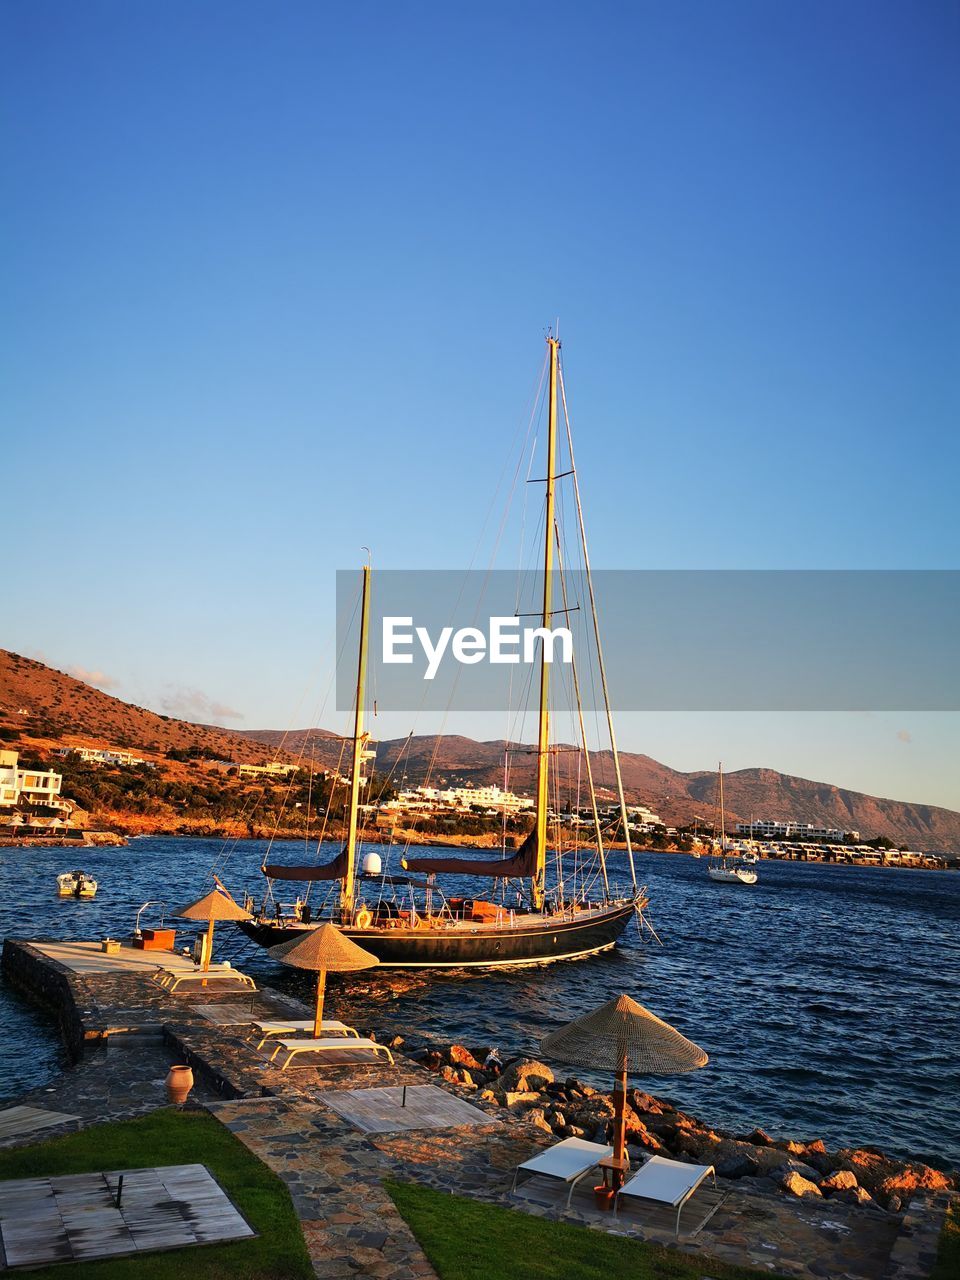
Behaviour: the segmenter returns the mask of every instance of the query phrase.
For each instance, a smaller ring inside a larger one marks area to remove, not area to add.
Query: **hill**
[[[876,797],[763,768],[749,768],[725,775],[725,796],[729,822],[750,821],[751,817],[769,817],[860,831],[865,840],[882,834],[915,848],[944,851],[960,850],[960,813],[943,808]],[[376,769],[383,774],[395,770],[394,785],[415,785],[427,778],[452,784],[503,785],[505,741],[480,742],[454,735],[382,741],[377,747]],[[671,824],[692,822],[699,815],[712,821],[716,790],[716,775],[712,770],[683,773],[640,753],[621,752],[621,768],[627,800],[646,804]],[[271,730],[247,730],[241,736],[271,746],[284,740],[289,751],[312,750],[316,760],[335,766],[341,745],[324,731],[300,730],[283,735]],[[528,794],[533,788],[535,762],[528,746],[510,745],[510,788]],[[594,752],[591,759],[598,789],[613,797],[614,779],[610,752]]]
[[[47,754],[56,745],[98,745],[129,749],[164,763],[165,774],[187,777],[185,766],[174,766],[165,758],[168,752],[198,749],[204,754],[252,763],[312,757],[318,764],[336,768],[343,748],[342,739],[326,730],[231,730],[179,720],[125,702],[37,661],[0,649],[0,737],[15,746]],[[912,847],[943,851],[960,851],[960,813],[942,808],[876,797],[760,767],[731,772],[724,780],[730,822],[763,816],[859,830],[865,838],[883,835]],[[429,778],[436,783],[488,785],[504,783],[504,740],[481,742],[453,734],[382,741],[377,746],[376,770],[397,786],[418,784]],[[671,824],[712,817],[716,784],[713,771],[681,772],[641,754],[625,752],[620,756],[627,799],[649,805]],[[509,787],[529,794],[533,788],[535,760],[528,746],[511,744]],[[612,799],[614,782],[610,752],[592,753],[594,775],[600,792]],[[573,754],[557,756],[561,771],[575,768]]]
[[[220,728],[181,721],[120,700],[76,678],[37,661],[0,648],[0,728],[34,742],[55,742],[62,745],[105,745],[139,751],[147,755],[161,755],[172,749],[204,748],[230,759],[243,752],[240,758],[256,763],[272,759],[275,753],[264,743]]]

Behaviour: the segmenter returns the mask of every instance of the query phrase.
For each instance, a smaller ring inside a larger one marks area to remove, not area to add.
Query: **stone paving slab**
[[[207,1242],[247,1238],[255,1234],[204,1166],[195,1164],[0,1182],[0,1234],[7,1267],[35,1266],[50,1262],[91,1260],[160,1249],[179,1248]],[[121,1175],[124,1181],[119,1207],[116,1202]]]
[[[75,1115],[41,1108],[20,1105],[0,1110],[0,1143],[13,1139],[35,1134],[44,1129],[61,1126],[77,1121],[79,1117]]]
[[[473,1125],[490,1125],[490,1115],[432,1084],[381,1088],[346,1089],[320,1092],[319,1099],[354,1127],[366,1133],[377,1133],[436,1128],[454,1128]]]

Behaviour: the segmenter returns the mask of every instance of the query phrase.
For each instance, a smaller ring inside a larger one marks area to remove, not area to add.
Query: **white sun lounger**
[[[205,984],[213,980],[233,979],[254,993],[257,989],[254,979],[227,965],[212,965],[209,970],[191,970],[181,971],[166,969],[159,967],[153,976],[158,985],[168,992],[174,992],[182,983],[196,983]]]
[[[273,1037],[300,1031],[312,1031],[315,1024],[313,1019],[308,1020],[266,1021],[253,1023],[253,1031],[248,1038],[260,1037],[256,1047],[259,1050],[267,1040]],[[356,1029],[336,1020],[322,1020],[321,1029],[325,1036],[360,1037]]]
[[[280,1038],[270,1058],[272,1063],[283,1049],[287,1056],[280,1070],[286,1070],[295,1055],[305,1052],[343,1051],[346,1047],[352,1051],[358,1048],[384,1054],[392,1065],[394,1065],[393,1055],[387,1047],[375,1041],[361,1037],[346,1039],[342,1037],[315,1039],[294,1039]]]
[[[716,1186],[716,1174],[713,1166],[691,1164],[655,1155],[650,1157],[637,1173],[618,1190],[614,1203],[614,1214],[618,1210],[622,1197],[627,1197],[650,1200],[677,1208],[676,1233],[679,1239],[680,1215],[685,1204],[705,1179],[711,1175]]]
[[[511,1194],[515,1191],[520,1173],[537,1174],[559,1180],[570,1185],[567,1203],[569,1207],[576,1184],[597,1166],[602,1159],[614,1155],[612,1146],[590,1142],[576,1137],[571,1137],[560,1142],[520,1165],[516,1169]]]

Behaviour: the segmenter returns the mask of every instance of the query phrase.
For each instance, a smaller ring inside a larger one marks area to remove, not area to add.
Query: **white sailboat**
[[[712,859],[707,872],[711,880],[720,883],[751,885],[758,882],[758,874],[749,866],[745,865],[739,856],[730,856],[727,851],[727,844],[725,834],[725,815],[724,808],[722,762],[718,767],[719,806],[720,822],[720,840],[719,853]]]

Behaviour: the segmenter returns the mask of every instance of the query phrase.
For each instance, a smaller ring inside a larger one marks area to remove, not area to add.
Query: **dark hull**
[[[379,959],[383,967],[445,969],[531,965],[584,957],[613,947],[635,914],[635,903],[625,902],[569,920],[537,920],[524,927],[522,916],[512,927],[481,923],[469,929],[342,928],[342,933]],[[268,949],[303,933],[312,926],[242,920],[238,926],[255,941]]]

